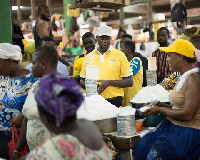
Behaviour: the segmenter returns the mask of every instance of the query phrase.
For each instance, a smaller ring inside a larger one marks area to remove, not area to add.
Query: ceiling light
[[[140,19],[142,19],[142,16],[137,17]]]
[[[18,8],[18,6],[12,6],[12,10],[17,10]],[[22,8],[22,6],[19,7]]]

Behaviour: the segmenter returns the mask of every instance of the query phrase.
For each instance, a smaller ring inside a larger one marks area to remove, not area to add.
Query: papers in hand
[[[142,106],[139,110],[140,112],[144,112],[148,109],[150,109],[150,108],[155,106],[156,105],[158,101],[156,100],[154,100],[150,102],[149,105],[147,105],[143,107]]]

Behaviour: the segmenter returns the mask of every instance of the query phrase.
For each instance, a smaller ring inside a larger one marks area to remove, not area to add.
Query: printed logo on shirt
[[[109,59],[109,63],[111,63],[115,62],[115,59]]]

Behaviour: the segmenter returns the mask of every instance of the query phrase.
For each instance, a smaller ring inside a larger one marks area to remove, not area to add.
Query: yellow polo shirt
[[[75,77],[79,75],[82,68],[82,65],[85,59],[86,53],[85,53],[83,57],[83,55],[79,56],[76,56],[74,60],[73,75],[73,77]]]
[[[133,76],[133,82],[134,82],[132,87],[123,88],[124,94],[124,96],[122,102],[122,106],[127,106],[132,104],[129,103],[142,88],[143,80],[143,69],[142,62],[139,57],[135,57],[129,62],[132,69],[133,74],[132,78]]]
[[[83,63],[82,69],[80,73],[80,77],[86,78],[86,66],[89,65],[99,66],[99,80],[122,80],[122,77],[127,77],[131,75],[132,75],[132,71],[130,67],[130,65],[124,53],[110,46],[110,47],[103,55],[99,52],[97,50],[97,46],[94,51],[93,51],[87,55],[86,56],[85,60]],[[123,97],[124,95],[122,88],[112,86],[108,86],[101,94],[105,99],[121,96]]]

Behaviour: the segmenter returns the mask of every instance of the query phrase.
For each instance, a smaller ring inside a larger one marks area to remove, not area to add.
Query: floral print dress
[[[112,154],[111,152],[105,143],[103,143],[102,149],[98,150],[92,150],[84,146],[77,138],[72,136],[73,135],[66,134],[62,134],[57,136],[56,136],[47,140],[44,144],[32,151],[30,153],[26,158],[26,159],[31,160],[37,160],[35,159],[42,160],[90,160],[112,160]]]

